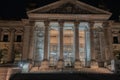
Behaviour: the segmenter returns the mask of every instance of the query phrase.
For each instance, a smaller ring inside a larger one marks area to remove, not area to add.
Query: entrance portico
[[[42,22],[35,22],[34,37],[35,44],[34,47],[34,59],[35,63],[39,63],[39,65],[43,66],[43,64],[45,69],[45,65],[49,67],[46,68],[53,67],[61,68],[70,67],[79,68],[86,67],[90,67],[91,65],[90,66],[92,56],[91,52],[90,39],[91,41],[90,34],[90,23],[88,22],[79,22],[65,21],[61,23],[56,21],[49,21],[49,24],[47,25],[48,29],[45,29],[45,20],[44,22],[40,21]],[[47,39],[47,41],[48,43],[45,42],[45,39]],[[47,30],[48,32],[45,31]],[[46,36],[47,38],[45,38]]]
[[[54,67],[58,69],[60,69],[68,67],[68,66],[73,68],[78,69],[85,67],[91,67],[95,66],[96,67],[104,65],[105,60],[106,62],[105,52],[105,48],[102,46],[106,46],[105,41],[104,28],[103,23],[106,23],[105,19],[106,20],[107,20],[111,14],[111,13],[108,12],[103,10],[92,7],[77,0],[74,2],[72,0],[68,0],[66,1],[60,0],[60,1],[53,3],[48,6],[44,6],[44,7],[33,10],[28,12],[29,19],[30,21],[34,21],[33,32],[33,36],[31,40],[32,43],[34,48],[32,52],[30,54],[31,57],[30,58],[34,61],[35,65],[39,65],[41,70],[46,69],[48,70],[50,67]],[[61,8],[66,9],[66,11],[61,11]],[[74,12],[73,10],[72,8],[74,8]],[[85,7],[87,8],[82,8]],[[85,9],[88,8],[90,9]]]

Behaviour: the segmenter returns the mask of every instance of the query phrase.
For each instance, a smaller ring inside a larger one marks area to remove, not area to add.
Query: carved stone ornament
[[[50,10],[46,12],[40,12],[43,13],[54,13],[57,14],[55,13],[64,14],[94,14],[89,11],[85,10],[81,8],[76,5],[69,3],[65,3],[67,4],[64,4],[57,8]]]

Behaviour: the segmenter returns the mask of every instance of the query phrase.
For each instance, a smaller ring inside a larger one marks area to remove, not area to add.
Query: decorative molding
[[[32,14],[32,13],[28,15],[30,20],[37,20],[35,21],[40,20],[47,20],[45,19],[54,20],[78,20],[91,21],[89,20],[93,21],[91,20],[100,21],[105,21],[109,19],[110,15],[102,14]]]
[[[45,27],[48,27],[50,23],[51,22],[47,20],[45,21],[44,22]]]
[[[120,34],[120,29],[112,29],[112,34]]]
[[[59,1],[57,1],[55,2],[44,6],[33,10],[27,12],[28,14],[32,13],[41,12],[45,12],[49,11],[53,9],[59,8],[60,6],[68,3],[73,4],[73,6],[78,6],[78,7],[91,12],[96,13],[108,14],[111,15],[111,13],[107,11],[94,7],[85,3],[81,2],[77,0],[73,1],[74,0],[63,0],[65,1],[61,0]]]
[[[24,26],[28,26],[29,24],[29,20],[27,19],[22,19],[22,22]]]
[[[83,9],[78,6],[75,5],[70,3],[65,3],[67,4],[63,4],[57,8],[49,10],[50,11],[42,12],[37,11],[39,12],[34,12],[38,14],[40,13],[44,13],[55,14],[96,14],[93,12],[91,12]]]
[[[15,28],[19,27],[23,27],[23,23],[20,21],[6,21],[2,20],[4,21],[0,20],[0,27],[9,27],[14,28],[15,26]]]

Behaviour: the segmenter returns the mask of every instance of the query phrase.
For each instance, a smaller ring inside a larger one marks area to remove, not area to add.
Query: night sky
[[[16,19],[27,18],[26,11],[28,7],[29,9],[30,5],[28,4],[32,3],[37,4],[33,6],[36,7],[36,8],[44,5],[47,4],[57,1],[58,0],[0,0],[0,18],[3,19]],[[118,17],[120,14],[120,4],[119,0],[79,0],[81,1],[97,7],[98,7],[99,4],[101,4],[105,6],[105,8],[107,8],[111,13],[112,11],[113,15],[111,18],[113,20],[117,20],[118,22],[119,17]]]

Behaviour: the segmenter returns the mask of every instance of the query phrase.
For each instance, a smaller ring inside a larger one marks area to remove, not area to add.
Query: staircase
[[[114,73],[109,70],[105,68],[94,68],[96,69],[88,68],[82,68],[78,70],[79,72],[92,73],[106,73],[111,74]]]
[[[46,71],[43,72],[79,72],[83,73],[81,72],[86,73],[105,73],[112,74],[114,72],[112,72],[106,68],[93,68],[95,69],[89,68],[85,68],[77,69],[77,70],[73,68],[67,68],[59,70],[55,69],[50,69]],[[39,67],[34,67],[29,71],[32,72],[41,72],[39,69]]]

